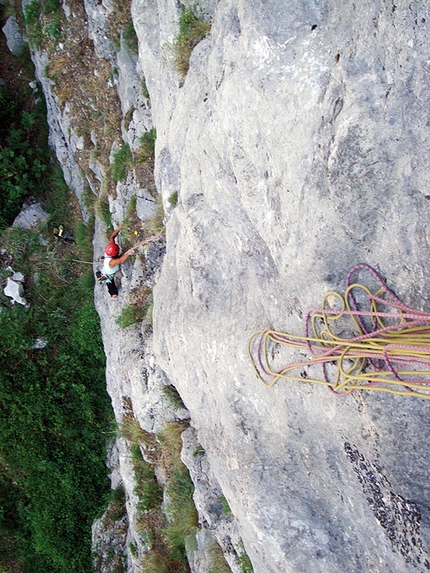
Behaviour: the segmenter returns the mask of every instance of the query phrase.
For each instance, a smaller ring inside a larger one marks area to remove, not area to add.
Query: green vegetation
[[[154,158],[155,150],[156,132],[156,128],[151,128],[148,132],[144,133],[140,138],[141,145],[139,150],[137,151],[136,158],[138,162],[144,162],[150,160]]]
[[[24,14],[29,42],[39,49],[54,44],[59,41],[62,35],[62,31],[64,15],[59,0],[32,0],[25,8]]]
[[[170,557],[186,568],[186,555],[185,546],[186,538],[195,534],[198,526],[197,513],[193,500],[194,487],[189,476],[188,470],[181,460],[180,455],[182,444],[181,434],[186,427],[180,423],[171,423],[166,425],[162,433],[158,435],[161,449],[160,461],[167,477],[167,492],[170,503],[168,510],[170,521],[164,531],[165,538]]]
[[[134,193],[130,199],[126,210],[125,217],[122,222],[122,237],[124,242],[125,248],[129,248],[134,244],[139,232],[141,225],[141,221],[137,216],[136,209],[137,201],[137,197]]]
[[[85,274],[76,274],[76,266],[65,261],[63,266],[36,252],[38,236],[26,236],[21,232],[8,234],[8,250],[15,245],[15,262],[23,269],[24,259],[30,259],[37,274],[37,280],[28,266],[27,271],[35,284],[26,290],[32,303],[30,308],[16,307],[4,308],[0,314],[0,358],[2,366],[0,377],[0,456],[14,485],[13,493],[19,498],[18,511],[10,536],[15,535],[15,556],[28,572],[54,572],[90,571],[90,525],[102,506],[101,494],[109,489],[106,475],[104,437],[112,414],[104,383],[105,362],[97,315],[93,305],[93,284],[89,289]],[[34,349],[38,338],[49,341],[45,348]]]
[[[132,458],[132,463],[135,474],[136,485],[133,491],[139,499],[137,510],[143,513],[160,506],[163,499],[163,491],[161,487],[158,483],[155,474],[154,466],[144,460],[140,449],[140,445],[135,443],[131,445],[130,449]]]
[[[179,410],[185,408],[185,406],[177,390],[174,386],[164,386],[163,389],[163,393],[168,399],[170,403],[174,410]]]
[[[113,230],[112,216],[110,211],[108,199],[104,196],[97,201],[97,210],[100,217],[105,224],[109,235]]]
[[[137,308],[136,306],[126,305],[122,310],[120,314],[116,319],[116,323],[124,329],[132,325],[142,321],[144,319],[145,315],[144,309]]]
[[[25,573],[84,573],[92,571],[91,554],[91,523],[101,512],[110,491],[105,464],[105,440],[111,428],[112,413],[110,401],[105,388],[105,362],[98,317],[93,304],[93,279],[91,266],[76,262],[81,260],[92,261],[91,224],[85,225],[80,221],[77,202],[65,183],[58,165],[53,160],[47,141],[47,128],[42,107],[17,100],[1,85],[0,127],[1,173],[0,180],[1,262],[3,279],[9,265],[25,274],[25,296],[30,304],[29,308],[10,304],[10,299],[0,293],[0,571],[21,571]],[[29,193],[44,200],[51,215],[45,229],[31,231],[9,227]],[[55,239],[52,230],[62,224],[69,230],[74,230],[75,244],[69,245]]]
[[[195,457],[199,456],[203,456],[205,453],[205,451],[202,445],[198,444],[194,450],[193,452],[193,456]]]
[[[132,414],[128,412],[120,429],[120,434],[130,441],[130,449],[136,482],[135,493],[139,497],[137,526],[151,549],[143,558],[143,567],[145,572],[160,573],[185,573],[189,571],[186,557],[185,544],[186,538],[195,535],[198,526],[196,510],[193,501],[194,488],[187,469],[179,458],[182,446],[181,434],[186,426],[180,423],[172,423],[167,425],[161,434],[155,436],[144,431]],[[155,465],[160,468],[166,481],[166,494],[165,499],[167,518],[161,508],[163,497],[163,491],[156,478]],[[151,463],[143,459],[143,452],[146,460],[150,459]]]
[[[240,542],[239,551],[238,561],[241,568],[242,573],[253,573],[253,568],[250,560],[246,552],[242,542]]]
[[[172,193],[169,198],[168,201],[172,208],[173,208],[177,205],[178,201],[178,191],[176,191]]]
[[[150,97],[146,83],[146,80],[144,76],[141,79],[141,92],[143,96],[144,97],[149,100],[150,98]]]
[[[116,152],[114,155],[112,167],[112,174],[116,183],[124,181],[127,175],[128,171],[131,167],[133,163],[133,159],[130,147],[128,143],[124,143]]]
[[[52,176],[52,169],[49,164],[49,152],[46,143],[46,128],[39,123],[44,117],[44,111],[43,104],[33,106],[28,110],[22,108],[21,102],[12,95],[5,86],[0,86],[0,230],[11,224],[21,208],[23,201],[27,196],[32,195],[40,197],[45,195],[46,178]]]
[[[137,35],[132,21],[131,19],[125,26],[123,30],[123,39],[126,47],[130,51],[136,54],[138,53],[138,40]]]
[[[217,542],[214,543],[210,550],[210,555],[212,562],[212,566],[208,573],[231,573],[231,569],[225,559],[224,554],[221,548]]]
[[[116,323],[123,328],[126,328],[137,323],[141,323],[147,319],[148,319],[148,311],[150,310],[152,301],[152,290],[142,285],[140,288],[132,292],[130,296],[129,305],[124,306],[120,314],[116,319]]]
[[[198,6],[187,5],[183,10],[179,20],[179,34],[173,43],[170,47],[173,55],[173,64],[175,69],[181,77],[185,77],[188,71],[191,54],[196,45],[205,37],[209,34],[211,27],[210,22],[206,21]]]
[[[156,208],[156,212],[154,216],[149,220],[145,221],[145,225],[146,229],[150,236],[154,236],[160,234],[165,235],[165,229],[164,220],[165,214],[161,195],[157,194],[155,197]]]
[[[220,500],[223,507],[224,513],[227,515],[231,514],[232,512],[227,500],[224,495],[222,495]]]

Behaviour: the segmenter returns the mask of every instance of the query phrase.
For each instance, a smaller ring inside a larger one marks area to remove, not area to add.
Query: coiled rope
[[[310,308],[306,315],[304,336],[294,335],[266,329],[257,331],[250,338],[248,348],[250,359],[258,378],[269,388],[281,379],[319,384],[324,385],[337,394],[347,394],[355,390],[369,390],[430,399],[430,314],[412,309],[399,300],[373,268],[366,264],[359,264],[352,268],[347,275],[345,295],[330,291],[324,296],[321,308]],[[353,275],[359,271],[366,271],[377,285],[375,293],[363,284],[352,282]],[[284,347],[300,357],[286,365],[281,362]]]

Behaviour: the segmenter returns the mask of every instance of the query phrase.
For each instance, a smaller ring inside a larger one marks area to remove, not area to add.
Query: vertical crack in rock
[[[423,558],[423,546],[420,533],[421,512],[415,503],[392,491],[390,483],[377,466],[367,460],[352,443],[344,442],[344,449],[347,457],[351,463],[361,485],[369,505],[376,519],[383,529],[391,544],[393,551],[399,551],[405,560],[420,571],[430,570],[430,564],[428,560]]]

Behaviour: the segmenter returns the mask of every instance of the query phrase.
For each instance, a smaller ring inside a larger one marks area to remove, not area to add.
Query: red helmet
[[[115,257],[119,252],[119,246],[115,243],[113,242],[109,242],[105,248],[105,252],[107,256],[111,257]]]

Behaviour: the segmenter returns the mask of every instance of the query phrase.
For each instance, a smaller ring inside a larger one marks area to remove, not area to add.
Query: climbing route
[[[282,379],[324,385],[337,394],[346,394],[358,390],[378,391],[430,399],[430,313],[414,310],[402,302],[387,286],[379,274],[367,264],[359,264],[352,268],[347,275],[345,295],[332,291],[323,297],[321,308],[310,308],[306,314],[304,335],[289,334],[266,329],[257,331],[250,338],[248,347],[250,359],[258,377],[265,386],[270,387]],[[358,273],[369,276],[369,285],[352,281]]]

